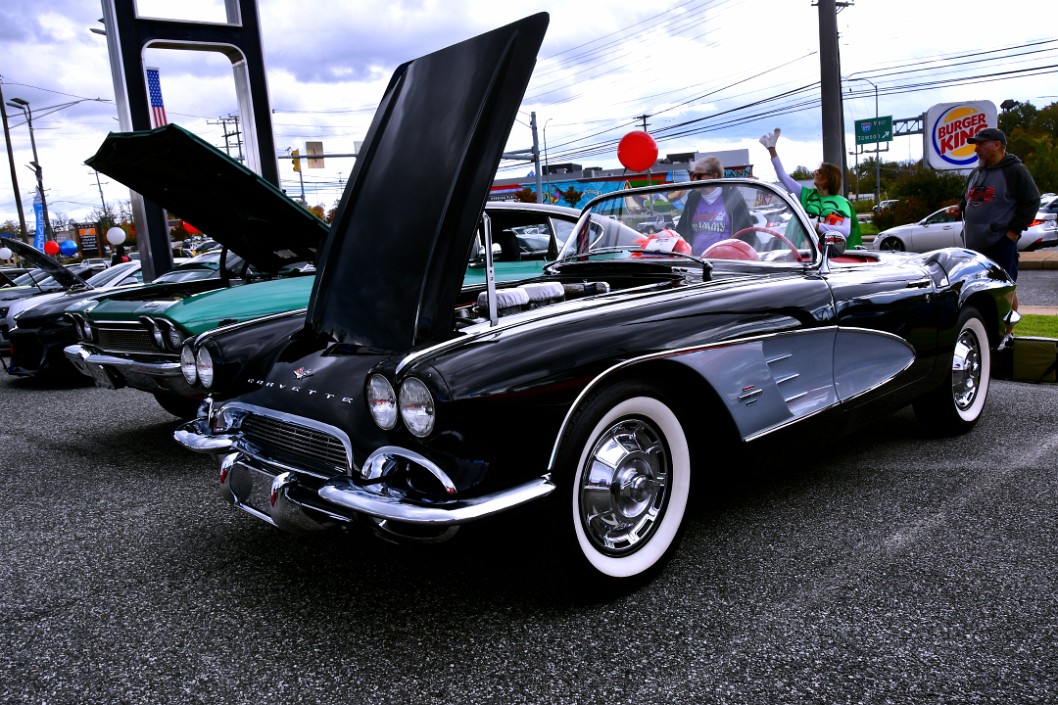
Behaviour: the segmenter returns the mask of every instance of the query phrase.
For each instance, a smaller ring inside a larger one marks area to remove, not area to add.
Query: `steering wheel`
[[[732,235],[732,239],[743,239],[742,236],[748,233],[757,232],[764,232],[777,238],[783,242],[793,253],[794,261],[801,262],[802,258],[799,249],[787,238],[782,234],[769,228],[757,226],[752,226],[741,229]]]

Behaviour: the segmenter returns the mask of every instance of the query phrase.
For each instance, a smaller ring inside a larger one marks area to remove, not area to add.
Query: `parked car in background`
[[[155,295],[162,295],[168,290],[177,295],[183,293],[183,287],[166,286],[183,282],[220,277],[217,267],[204,266],[203,262],[178,259],[174,269],[156,278],[152,284],[143,285],[140,262],[134,261],[113,265],[88,281],[91,288],[35,297],[23,301],[28,305],[24,308],[13,305],[5,321],[11,343],[11,360],[7,370],[12,374],[22,376],[72,377],[78,379],[83,376],[69,362],[64,354],[64,347],[76,343],[78,339],[73,320],[66,313],[73,305],[84,306],[89,302],[111,296],[116,288],[150,287]]]
[[[366,528],[395,540],[441,541],[452,537],[462,525],[526,506],[517,525],[564,580],[589,591],[601,584],[633,585],[658,572],[680,543],[694,487],[720,483],[744,444],[780,437],[806,453],[828,452],[840,432],[911,403],[924,427],[943,434],[967,431],[983,414],[990,381],[990,350],[1003,334],[1015,285],[997,265],[970,250],[951,248],[916,256],[845,249],[840,234],[821,243],[800,204],[779,188],[755,179],[717,179],[620,191],[590,200],[558,257],[533,278],[465,287],[465,259],[547,25],[545,15],[537,15],[400,66],[381,101],[325,244],[313,297],[300,324],[273,318],[233,397],[206,399],[197,418],[174,434],[185,447],[216,456],[222,498],[256,518],[292,532],[330,527]],[[638,229],[658,202],[679,213],[692,189],[720,189],[723,203],[744,203],[751,216],[696,255],[671,231],[647,237]],[[194,363],[199,377],[217,371],[203,355]],[[416,208],[402,208],[408,184],[414,185]]]
[[[74,267],[64,266],[51,257],[19,240],[0,236],[0,247],[8,248],[25,263],[33,265],[33,268],[13,278],[11,285],[0,287],[0,325],[6,318],[10,307],[15,301],[44,294],[76,288],[86,288],[86,283],[80,274],[84,273],[87,278],[92,268],[78,266]],[[8,347],[7,339],[0,335],[0,351],[6,351]]]
[[[871,244],[872,249],[894,251],[925,252],[944,247],[964,247],[962,218],[949,215],[946,207],[935,211],[918,222],[889,228],[877,234]],[[1046,215],[1041,212],[1027,230],[1023,232],[1018,244],[1019,251],[1034,251],[1039,249],[1058,246],[1058,231],[1053,214]]]
[[[872,211],[875,216],[886,210],[898,201],[898,199],[890,199],[888,200],[882,200],[880,203],[876,204],[872,207]]]
[[[946,247],[963,247],[961,218],[949,215],[946,207],[934,212],[917,222],[887,229],[877,234],[872,243],[873,250],[881,250],[923,252]]]

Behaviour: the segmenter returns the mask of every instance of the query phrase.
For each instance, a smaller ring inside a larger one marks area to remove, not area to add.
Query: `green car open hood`
[[[254,172],[200,138],[175,124],[169,124],[152,130],[109,134],[94,156],[85,161],[87,165],[117,180],[191,224],[242,257],[260,272],[275,273],[285,266],[300,261],[316,262],[320,248],[328,231],[327,224]]]

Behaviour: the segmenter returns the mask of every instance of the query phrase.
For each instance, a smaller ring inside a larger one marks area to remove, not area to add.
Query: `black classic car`
[[[0,236],[0,248],[7,248],[31,268],[16,276],[4,278],[0,283],[0,326],[6,319],[9,307],[18,301],[48,293],[87,288],[85,280],[98,270],[82,265],[66,266],[20,240]],[[0,336],[0,352],[6,352],[8,348],[8,340],[5,333]]]
[[[305,316],[258,321],[220,335],[225,361],[185,346],[184,362],[202,376],[234,363],[238,383],[207,399],[198,418],[179,427],[174,437],[186,447],[218,458],[221,496],[241,510],[285,530],[361,526],[389,537],[433,541],[450,538],[461,525],[531,504],[534,541],[549,544],[587,577],[606,584],[630,585],[657,572],[679,543],[693,486],[715,481],[726,469],[717,461],[742,445],[782,435],[831,438],[863,418],[912,404],[923,424],[939,434],[967,431],[981,418],[989,387],[991,349],[1003,332],[1015,286],[998,266],[971,251],[953,248],[915,256],[845,249],[841,235],[818,233],[796,201],[767,183],[745,179],[713,180],[621,191],[591,201],[559,254],[540,274],[520,281],[463,286],[466,255],[545,29],[547,16],[538,15],[400,66],[379,107],[321,255],[319,272]],[[640,228],[661,212],[677,212],[694,238]],[[408,191],[417,194],[416,209],[400,208]],[[741,202],[746,209],[715,208]]]

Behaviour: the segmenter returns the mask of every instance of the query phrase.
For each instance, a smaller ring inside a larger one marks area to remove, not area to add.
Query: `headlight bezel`
[[[388,431],[396,427],[399,417],[399,408],[398,395],[391,382],[383,374],[374,374],[369,377],[365,386],[365,396],[372,419],[380,429]]]
[[[420,378],[410,375],[401,382],[398,397],[398,403],[401,421],[410,433],[417,438],[424,438],[430,435],[436,427],[436,400],[428,385]]]
[[[180,354],[180,368],[183,376],[188,385],[194,386],[198,383],[197,362],[195,352],[191,343],[186,343],[181,347]]]
[[[215,381],[215,366],[212,355],[209,351],[207,346],[203,345],[195,352],[195,362],[197,377],[198,375],[199,385],[205,389],[211,389]]]

